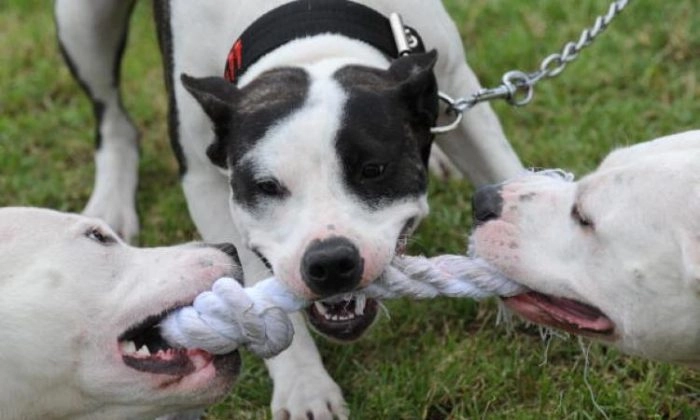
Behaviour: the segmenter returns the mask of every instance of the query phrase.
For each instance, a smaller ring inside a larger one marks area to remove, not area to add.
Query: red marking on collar
[[[242,42],[239,38],[233,45],[227,57],[226,66],[224,74],[224,78],[230,82],[235,82],[237,73],[240,69],[242,65]]]

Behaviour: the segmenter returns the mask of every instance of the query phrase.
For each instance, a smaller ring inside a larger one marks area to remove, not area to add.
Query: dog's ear
[[[410,54],[396,59],[391,65],[388,71],[398,83],[398,90],[400,95],[414,115],[415,120],[418,124],[433,127],[438,117],[438,107],[437,84],[434,74],[433,69],[437,59],[437,51],[433,49],[425,53]]]
[[[181,78],[183,85],[193,96],[199,103],[215,125],[228,123],[234,111],[235,102],[238,95],[238,88],[233,84],[220,77],[214,77],[196,78],[182,73]]]
[[[216,137],[214,142],[207,149],[207,155],[215,165],[226,169],[226,145],[225,140],[229,133],[234,120],[235,112],[235,106],[239,91],[235,85],[220,77],[214,77],[196,78],[182,73],[181,78],[183,86],[189,91],[212,121]]]

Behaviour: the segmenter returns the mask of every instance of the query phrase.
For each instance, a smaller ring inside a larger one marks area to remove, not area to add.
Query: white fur
[[[218,250],[198,245],[145,249],[133,248],[120,241],[105,246],[86,235],[91,229],[98,229],[105,235],[117,237],[104,222],[88,217],[32,208],[1,208],[0,213],[0,329],[3,333],[0,348],[0,419],[52,418],[95,418],[106,419],[147,418],[177,410],[203,406],[217,400],[229,391],[234,378],[228,375],[218,375],[212,364],[200,365],[196,371],[173,382],[173,376],[151,374],[137,371],[125,365],[119,353],[118,336],[129,327],[145,318],[175,305],[191,302],[197,294],[210,288],[216,279],[231,272],[232,260]]]
[[[576,182],[535,174],[514,179],[502,185],[503,211],[498,219],[488,221],[474,231],[473,251],[503,271],[505,275],[526,286],[548,294],[575,299],[599,307],[616,325],[615,335],[609,339],[623,351],[649,358],[700,366],[700,131],[688,131],[614,151],[603,162],[597,170]],[[576,202],[580,213],[594,224],[594,230],[581,227],[571,216]]]
[[[289,285],[302,294],[309,294],[298,278],[300,253],[309,241],[329,235],[331,223],[335,232],[347,235],[356,243],[367,262],[362,284],[373,280],[392,257],[397,235],[408,217],[422,218],[428,211],[425,197],[395,204],[379,211],[370,212],[343,190],[331,145],[332,122],[337,122],[342,112],[344,99],[337,85],[330,80],[330,71],[343,63],[355,63],[381,68],[389,66],[387,60],[364,43],[337,36],[320,37],[291,43],[267,55],[250,68],[240,81],[243,85],[256,75],[276,65],[304,65],[313,75],[312,98],[305,107],[279,123],[251,153],[251,159],[264,159],[270,170],[287,172],[299,180],[290,204],[281,208],[272,208],[262,221],[230,201],[228,181],[206,156],[205,149],[214,140],[209,121],[199,105],[180,83],[179,74],[186,73],[197,77],[222,75],[225,59],[232,44],[246,27],[264,13],[286,1],[268,0],[246,3],[215,0],[172,0],[170,4],[179,138],[187,161],[187,171],[182,181],[191,216],[203,238],[209,242],[230,241],[237,245],[248,283],[259,280],[270,274],[248,247],[258,246]],[[293,418],[304,418],[310,412],[316,419],[346,416],[342,394],[321,364],[320,357],[300,315],[292,315],[297,332],[289,349],[267,363],[275,385],[272,404],[273,414],[288,413]],[[521,170],[520,162],[508,143],[495,115],[486,103],[469,110],[457,131],[437,139],[438,144],[454,162],[455,167],[479,184],[508,178]],[[419,31],[428,49],[437,48],[439,56],[435,69],[440,88],[454,96],[468,95],[481,87],[466,63],[458,31],[439,0],[360,1],[386,15],[395,11],[401,13],[405,22]],[[98,10],[91,0],[70,0],[84,10]],[[303,120],[322,113],[327,117],[328,126]],[[278,148],[288,148],[289,157],[283,159]],[[120,231],[124,224],[111,219]],[[448,164],[432,165],[443,168],[453,168]],[[108,204],[101,209],[111,208],[109,199],[102,197]],[[76,23],[91,21],[89,17]]]

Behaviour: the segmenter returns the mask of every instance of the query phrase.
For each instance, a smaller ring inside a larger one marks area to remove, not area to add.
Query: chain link
[[[528,104],[534,96],[534,85],[541,80],[555,77],[561,73],[569,63],[575,60],[583,49],[591,44],[599,34],[605,30],[611,22],[628,4],[632,0],[616,0],[609,7],[607,13],[603,16],[598,16],[592,26],[583,30],[577,42],[569,42],[564,45],[560,52],[552,54],[543,59],[538,70],[531,73],[526,73],[519,70],[513,70],[504,74],[502,78],[502,84],[494,88],[485,88],[480,90],[468,97],[454,99],[440,91],[440,99],[447,104],[448,113],[454,114],[454,120],[446,125],[434,127],[430,131],[436,134],[444,133],[456,128],[460,121],[464,112],[481,102],[497,99],[505,99],[510,105],[521,106]]]

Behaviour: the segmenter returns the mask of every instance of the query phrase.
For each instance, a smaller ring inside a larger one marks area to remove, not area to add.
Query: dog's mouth
[[[329,338],[343,342],[355,341],[363,335],[375,321],[379,310],[380,301],[368,297],[361,293],[350,293],[343,295],[316,301],[306,309],[307,318],[311,326],[318,332]],[[416,224],[416,218],[410,218],[404,225],[397,239],[395,247],[395,255],[399,256],[405,254],[406,249],[410,235]]]
[[[553,296],[534,291],[529,292],[514,296],[502,298],[506,306],[529,321],[563,330],[574,334],[588,336],[601,339],[610,339],[614,338],[615,325],[602,311],[593,305],[566,298]]]
[[[194,349],[176,348],[172,346],[161,336],[159,324],[167,315],[178,308],[172,308],[159,314],[150,316],[129,328],[118,337],[119,350],[124,364],[138,371],[148,373],[183,377],[202,370],[212,363],[220,367],[237,365],[238,353],[237,351],[224,355],[213,355],[201,349]]]
[[[358,340],[373,323],[378,313],[379,301],[360,294],[351,294],[315,302],[306,309],[307,318],[312,327],[325,336],[343,342]]]

